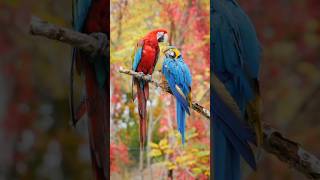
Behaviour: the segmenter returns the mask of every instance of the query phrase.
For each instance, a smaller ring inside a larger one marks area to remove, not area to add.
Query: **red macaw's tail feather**
[[[89,136],[91,156],[93,171],[94,169],[95,179],[102,180],[109,179],[109,164],[107,163],[107,159],[109,155],[109,134],[108,136],[109,128],[109,96],[108,87],[109,81],[102,87],[104,88],[99,87],[93,65],[89,63],[86,63],[85,70],[86,81],[86,85],[87,101],[86,99],[87,107],[87,111],[89,118],[88,129],[89,127]]]
[[[79,106],[77,108],[74,117],[75,115],[73,125],[76,126],[77,122],[84,116],[87,110],[87,105],[85,100],[81,101]]]
[[[148,83],[139,81],[136,81],[137,89],[138,107],[139,114],[140,120],[140,146],[144,147],[146,139],[147,131],[147,100],[149,96],[149,88]]]

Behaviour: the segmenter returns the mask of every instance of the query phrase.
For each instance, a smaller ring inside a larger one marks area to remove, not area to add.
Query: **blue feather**
[[[75,30],[81,32],[83,28],[85,21],[87,17],[88,12],[92,2],[92,0],[73,0],[73,26]]]
[[[241,154],[248,163],[253,169],[256,169],[255,159],[254,158],[253,153],[248,143],[249,142],[253,143],[255,139],[255,137],[253,133],[245,123],[234,114],[221,98],[217,92],[213,89],[211,92],[214,99],[213,104],[213,116],[215,120],[216,126],[217,128],[221,129],[224,134],[226,137],[233,145],[237,151],[237,152]]]
[[[134,56],[134,58],[132,68],[135,72],[136,71],[139,64],[141,60],[142,54],[142,47],[138,47],[138,48]]]
[[[220,94],[216,92],[214,88],[211,89],[211,108],[214,120],[214,149],[215,179],[220,180],[229,180],[240,179],[240,154],[252,168],[256,170],[256,164],[253,152],[248,143],[255,143],[255,136],[248,124],[244,121],[246,108],[249,102],[255,98],[254,82],[258,77],[260,62],[261,49],[253,26],[250,20],[240,7],[235,0],[215,0],[211,2],[213,24],[212,35],[213,44],[211,60],[211,69],[216,77],[220,80],[239,108],[241,117],[236,116],[228,106],[223,98]]]
[[[185,142],[185,125],[186,117],[186,113],[183,108],[184,107],[180,105],[182,104],[177,100],[176,101],[176,107],[177,119],[178,129],[182,137],[182,144],[186,143]]]

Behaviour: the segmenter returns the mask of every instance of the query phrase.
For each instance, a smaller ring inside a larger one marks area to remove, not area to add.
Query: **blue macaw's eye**
[[[165,53],[166,57],[171,58],[173,58],[174,59],[176,55],[175,56],[175,52],[171,50],[169,50],[165,51]]]
[[[174,51],[169,51],[169,55],[171,58],[175,58],[175,56],[176,56]]]

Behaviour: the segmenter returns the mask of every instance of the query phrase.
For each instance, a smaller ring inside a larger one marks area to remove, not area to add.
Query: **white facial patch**
[[[164,41],[162,42],[167,42],[168,40],[168,34],[164,34]]]
[[[164,32],[158,32],[157,35],[157,39],[160,39],[164,34]]]

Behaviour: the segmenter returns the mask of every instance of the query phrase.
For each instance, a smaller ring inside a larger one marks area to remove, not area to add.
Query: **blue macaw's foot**
[[[91,53],[91,56],[94,57],[99,56],[103,56],[107,54],[105,51],[107,51],[109,46],[109,43],[107,35],[105,33],[97,32],[95,33],[91,33],[90,36],[91,36],[98,40],[98,50],[95,51]]]

